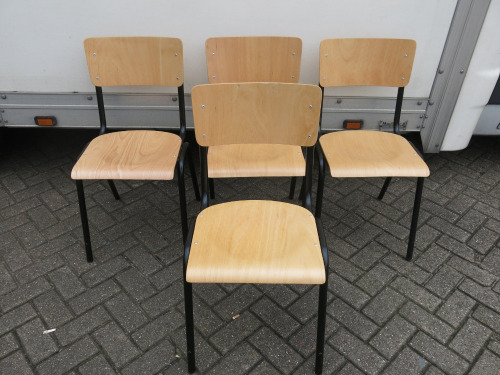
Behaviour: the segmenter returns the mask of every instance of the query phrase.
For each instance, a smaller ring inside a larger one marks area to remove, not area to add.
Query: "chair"
[[[336,86],[379,86],[398,87],[394,118],[393,133],[364,130],[348,130],[325,134],[320,137],[320,165],[316,209],[316,217],[321,216],[325,171],[327,165],[332,177],[340,178],[363,177],[387,177],[377,199],[382,200],[392,177],[417,177],[417,182],[406,260],[412,259],[424,178],[430,174],[429,169],[416,148],[399,134],[399,124],[404,91],[404,87],[409,83],[416,47],[415,41],[402,39],[325,39],[320,44],[320,85],[324,94],[324,88]]]
[[[210,38],[206,40],[206,59],[209,83],[268,82],[298,83],[300,72],[302,42],[300,38],[292,37],[278,37],[261,36],[257,37],[224,37]],[[211,199],[215,198],[213,178],[246,177],[271,177],[292,176],[289,199],[293,199],[297,176],[305,176],[305,161],[300,148],[292,145],[245,144],[246,145],[224,145],[210,146],[208,156],[208,169]]]
[[[115,198],[120,198],[113,180],[172,180],[177,169],[183,238],[185,242],[188,229],[184,180],[184,159],[189,144],[183,142],[186,130],[184,95],[183,86],[183,52],[181,39],[172,38],[145,37],[105,37],[85,39],[84,44],[91,81],[95,84],[100,121],[100,135],[91,141],[82,152],[71,173],[71,178],[76,181],[87,260],[92,263],[93,258],[83,185],[83,180],[103,179],[108,181]],[[102,87],[107,86],[128,86],[130,85],[148,85],[169,86],[178,87],[178,103],[180,115],[180,135],[155,130],[135,130],[106,133],[106,121]],[[200,199],[193,162],[188,154],[196,197]]]
[[[192,283],[266,283],[289,284],[319,284],[318,324],[316,358],[316,374],[322,372],[326,309],[328,257],[326,243],[321,224],[311,213],[310,191],[312,180],[312,171],[321,103],[321,92],[317,86],[279,83],[242,83],[238,84],[217,84],[196,86],[192,91],[192,99],[196,138],[201,148],[202,184],[202,210],[191,227],[186,244],[184,262],[184,282],[188,367],[189,374],[195,371],[195,357]],[[306,181],[304,207],[282,202],[253,200],[223,203],[209,207],[208,188],[208,148],[228,144],[280,144],[306,147]]]

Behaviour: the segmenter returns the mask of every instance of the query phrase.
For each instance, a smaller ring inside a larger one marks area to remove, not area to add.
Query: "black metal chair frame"
[[[325,171],[326,167],[330,168],[326,159],[323,151],[319,142],[319,138],[323,134],[321,126],[323,109],[324,95],[324,88],[319,84],[322,91],[322,104],[320,118],[320,123],[318,141],[318,148],[317,146],[316,151],[319,169],[319,173],[315,214],[316,218],[320,218],[322,213],[322,204],[324,189]],[[424,177],[417,177],[417,181],[409,237],[406,258],[407,261],[411,261],[413,256],[414,246],[418,222],[419,213],[424,181]],[[399,135],[400,135],[399,125],[404,94],[404,87],[398,87],[394,117],[393,128],[393,133]],[[383,185],[377,199],[382,200],[389,185],[393,177],[386,177]],[[418,154],[423,159],[421,152],[410,142],[409,142]]]
[[[319,285],[318,318],[316,347],[315,370],[315,374],[321,374],[323,369],[324,346],[326,323],[326,313],[328,282],[328,253],[326,240],[320,218],[316,218],[316,222],[325,269],[326,280],[324,284]],[[185,247],[183,272],[186,325],[187,347],[188,373],[194,373],[195,367],[194,319],[193,314],[193,307],[192,284],[186,281],[186,273],[191,247],[192,240],[195,227],[194,221],[190,227]],[[305,190],[303,196],[303,206],[312,212],[312,208],[311,197],[312,175],[314,157],[314,152],[315,146],[310,147],[306,147],[306,165]],[[200,147],[202,199],[201,200],[201,210],[209,206],[209,184],[207,162],[208,147]]]
[[[182,85],[178,87],[178,101],[180,121],[180,136],[182,144],[177,161],[176,167],[178,183],[183,240],[185,243],[188,232],[188,224],[184,172],[184,167],[186,152],[190,170],[195,196],[198,201],[201,199],[196,175],[194,162],[192,156],[187,152],[189,147],[188,142],[184,142],[186,135],[186,121],[185,108],[184,87]],[[83,180],[75,180],[76,184],[85,246],[87,262],[93,262],[93,255],[85,199]],[[99,135],[107,133],[107,127],[102,87],[96,86],[96,93],[100,122],[100,128]],[[115,199],[119,200],[120,196],[113,180],[107,180]],[[80,155],[86,150],[87,144]]]

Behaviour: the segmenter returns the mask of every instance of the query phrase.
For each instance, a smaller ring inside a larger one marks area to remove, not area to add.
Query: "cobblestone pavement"
[[[115,201],[106,184],[99,182],[85,183],[95,260],[91,265],[85,261],[76,191],[69,172],[83,146],[96,131],[12,130],[6,132],[0,163],[0,374],[186,374],[182,271],[182,247],[176,183],[169,182],[116,182],[123,200]],[[415,181],[411,179],[394,180],[382,202],[375,199],[383,179],[327,180],[323,218],[330,251],[330,269],[325,374],[469,374],[500,375],[500,140],[496,138],[475,138],[466,150],[425,156],[432,173],[425,183],[414,262],[404,261]],[[194,286],[198,374],[312,374],[318,287],[300,286],[232,285]],[[249,198],[286,200],[289,179],[241,179],[216,181],[217,202]],[[187,180],[190,217],[196,215],[199,205]]]

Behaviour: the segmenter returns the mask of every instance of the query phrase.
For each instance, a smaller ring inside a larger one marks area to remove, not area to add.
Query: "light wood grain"
[[[96,86],[156,85],[178,87],[183,84],[183,52],[182,41],[176,38],[154,37],[101,37],[85,39],[84,44],[90,76],[92,83]]]
[[[275,82],[296,83],[299,79],[302,47],[301,39],[293,37],[267,37],[225,37],[211,38],[206,41],[206,58],[209,83],[256,82]],[[263,145],[254,144],[240,145],[219,145],[210,147],[208,155],[208,174],[209,178],[234,177],[295,176],[303,176],[305,172],[305,164],[302,154],[298,155],[296,146],[263,144]]]
[[[309,211],[302,207],[282,202],[266,201],[238,201],[211,206],[203,211],[197,216],[186,276],[187,282],[204,283],[266,283],[321,284],[325,282],[325,269],[320,249],[315,219]]]
[[[136,180],[172,180],[181,144],[181,138],[174,134],[158,131],[140,130],[116,132],[102,135],[92,140],[75,165],[71,173],[71,179],[110,179],[115,180],[119,179]]]
[[[299,79],[302,49],[302,42],[300,38],[290,37],[219,37],[207,39],[206,44],[206,57],[208,78],[210,83],[258,82],[274,82],[297,83]]]
[[[303,146],[311,146],[315,144],[317,137],[321,100],[321,91],[319,87],[314,85],[288,84],[282,83],[243,83],[239,84],[217,84],[201,85],[194,87],[191,94],[192,98],[195,133],[197,142],[202,146],[208,146],[228,144],[283,144]]]
[[[356,131],[343,131],[326,134],[319,139],[329,165],[332,177],[427,177],[430,173],[429,168],[407,140],[396,134],[374,131],[354,130]]]
[[[339,86],[378,86],[403,87],[409,84],[416,47],[416,41],[407,39],[389,39],[362,38],[358,39],[326,39],[321,42],[320,49],[320,70],[319,79],[320,85],[324,87]]]
[[[301,148],[297,146],[269,144],[242,144],[240,145],[226,145],[210,146],[208,154],[208,178],[215,178],[238,177],[268,177],[291,176],[305,176],[305,162]]]

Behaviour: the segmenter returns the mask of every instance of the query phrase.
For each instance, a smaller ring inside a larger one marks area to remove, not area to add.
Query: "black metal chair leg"
[[[187,155],[190,171],[193,187],[195,194],[196,199],[197,201],[201,201],[201,199],[198,182],[194,163],[192,155],[192,153],[188,151]]]
[[[210,190],[209,185],[209,179],[207,175],[207,153],[208,147],[200,147],[200,154],[201,176],[201,210],[202,210],[208,207],[210,202],[209,201]]]
[[[289,198],[291,201],[294,197],[295,190],[297,177],[291,177],[290,186]]]
[[[185,243],[187,238],[188,230],[187,208],[186,199],[185,185],[184,170],[184,164],[186,153],[188,147],[188,143],[184,143],[181,148],[178,162],[177,166],[178,172],[178,180],[179,196],[181,216],[181,222],[183,239],[183,243]]]
[[[299,200],[303,200],[304,199],[305,189],[305,178],[302,179],[301,188],[299,194]]]
[[[325,161],[322,154],[322,151],[316,149],[316,153],[318,160],[319,171],[318,182],[316,202],[315,215],[316,218],[320,218],[322,211],[322,204],[324,187],[325,173]]]
[[[324,351],[324,347],[326,324],[326,317],[327,295],[327,290],[328,278],[326,282],[319,287],[318,315],[317,335],[316,350],[315,374],[322,374],[323,369]]]
[[[306,168],[305,175],[303,179],[301,188],[300,197],[303,203],[303,207],[307,208],[308,210],[312,212],[312,199],[311,195],[312,187],[312,174],[314,159],[314,152],[315,146],[307,147],[306,154]]]
[[[118,200],[120,200],[120,197],[117,189],[115,185],[113,180],[108,180],[108,183],[113,194],[115,199]]]
[[[195,355],[194,332],[193,305],[192,288],[192,284],[184,281],[184,294],[185,306],[186,328],[187,353],[188,371],[191,374],[195,372]]]
[[[215,194],[214,179],[212,178],[210,178],[208,179],[209,183],[210,199],[215,199]]]
[[[392,177],[387,177],[379,194],[378,199],[378,200],[382,200],[389,185],[392,179]]]
[[[413,256],[414,245],[416,234],[421,199],[423,189],[424,179],[422,176],[417,179],[417,183],[414,203],[413,210],[410,232],[408,246],[406,257],[406,261],[411,261]]]
[[[87,261],[89,263],[93,262],[93,257],[90,236],[86,206],[84,193],[83,184],[82,180],[75,180],[76,184],[79,203],[80,213],[82,223],[83,235],[86,253]]]

